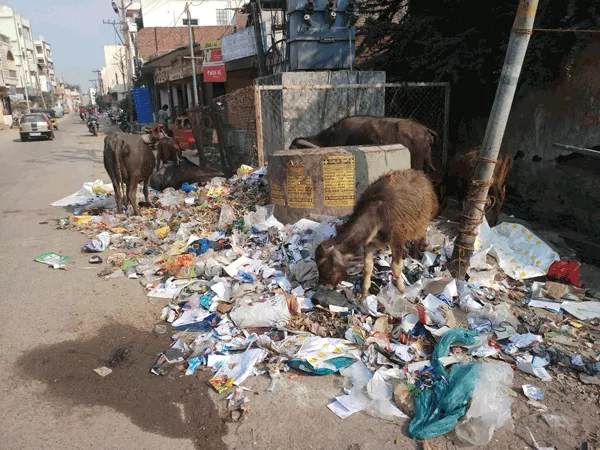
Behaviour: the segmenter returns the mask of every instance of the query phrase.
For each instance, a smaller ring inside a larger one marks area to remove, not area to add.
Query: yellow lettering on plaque
[[[292,161],[289,161],[286,166],[286,188],[287,206],[294,208],[310,208],[314,207],[313,183],[304,166],[300,163]]]
[[[355,160],[354,156],[340,155],[334,156],[327,156],[323,162],[324,206],[331,207],[342,207],[346,206],[353,207],[355,203]]]

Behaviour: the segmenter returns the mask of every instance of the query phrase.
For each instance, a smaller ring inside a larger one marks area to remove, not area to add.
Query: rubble
[[[76,198],[82,211],[59,221],[59,228],[81,231],[88,239],[83,251],[104,252],[106,262],[99,275],[108,279],[121,278],[137,279],[151,299],[165,301],[155,333],[171,333],[174,342],[149,369],[155,375],[165,375],[185,365],[179,376],[191,376],[198,370],[213,371],[209,384],[219,393],[227,392],[227,411],[236,421],[248,414],[249,402],[242,385],[249,376],[270,376],[270,391],[275,391],[282,372],[322,375],[338,374],[345,379],[343,392],[327,407],[342,419],[360,411],[384,419],[412,417],[409,432],[417,439],[431,438],[456,428],[460,440],[479,445],[489,442],[496,428],[512,425],[508,392],[514,369],[533,376],[521,389],[532,406],[550,395],[543,385],[563,373],[570,373],[586,384],[597,384],[600,370],[600,303],[589,297],[586,282],[580,288],[577,269],[521,224],[505,222],[493,228],[483,223],[467,281],[453,279],[444,266],[452,250],[455,229],[442,220],[433,221],[428,231],[429,247],[421,259],[404,259],[405,292],[401,294],[391,282],[390,253],[383,251],[376,257],[371,295],[361,298],[362,265],[351,268],[347,279],[333,292],[318,285],[318,270],[313,259],[316,246],[334,233],[342,218],[329,218],[319,223],[304,218],[295,224],[280,224],[267,202],[265,168],[257,171],[245,167],[230,179],[216,178],[205,186],[185,186],[185,191],[169,189],[152,195],[153,208],[144,208],[140,217],[116,215],[97,203],[107,190],[100,181],[94,184],[104,191],[87,197],[92,202],[81,206],[83,194]],[[543,419],[554,427],[567,426],[563,417],[547,414]],[[546,275],[554,264],[563,269],[558,281],[546,280]]]

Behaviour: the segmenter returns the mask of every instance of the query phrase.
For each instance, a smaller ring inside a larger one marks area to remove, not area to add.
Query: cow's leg
[[[362,295],[365,297],[369,295],[369,291],[371,284],[371,279],[373,271],[374,265],[374,257],[375,249],[373,246],[367,245],[365,249],[364,258],[364,267],[363,284]]]
[[[404,285],[402,275],[402,265],[404,249],[404,241],[395,242],[392,246],[392,256],[391,269],[393,274],[396,279],[396,286],[401,293],[405,292],[404,291]]]
[[[144,180],[143,189],[145,200],[148,204],[150,204],[149,195],[149,179],[145,179],[147,180]]]
[[[131,177],[127,185],[127,196],[130,203],[134,211],[135,215],[139,215],[139,208],[137,204],[136,198],[138,182],[137,178]]]

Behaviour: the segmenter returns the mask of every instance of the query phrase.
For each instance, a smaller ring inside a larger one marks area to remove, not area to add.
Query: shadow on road
[[[51,400],[58,398],[68,401],[71,405],[106,406],[125,415],[141,429],[168,437],[192,439],[198,449],[225,449],[221,437],[226,431],[226,426],[209,396],[207,383],[208,373],[202,372],[192,376],[184,376],[180,367],[173,365],[168,375],[158,376],[150,373],[150,369],[160,352],[170,346],[168,335],[157,335],[122,324],[111,324],[100,329],[97,335],[87,340],[69,341],[41,347],[23,355],[17,362],[18,368],[28,377],[44,383],[46,387],[45,395]],[[103,378],[92,370],[102,366],[110,367],[113,372]]]

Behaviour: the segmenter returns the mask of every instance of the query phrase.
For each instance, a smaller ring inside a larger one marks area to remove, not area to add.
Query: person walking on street
[[[168,109],[169,109],[168,105],[164,104],[158,113],[158,122],[163,125],[165,133],[168,132],[168,124],[170,116]]]

